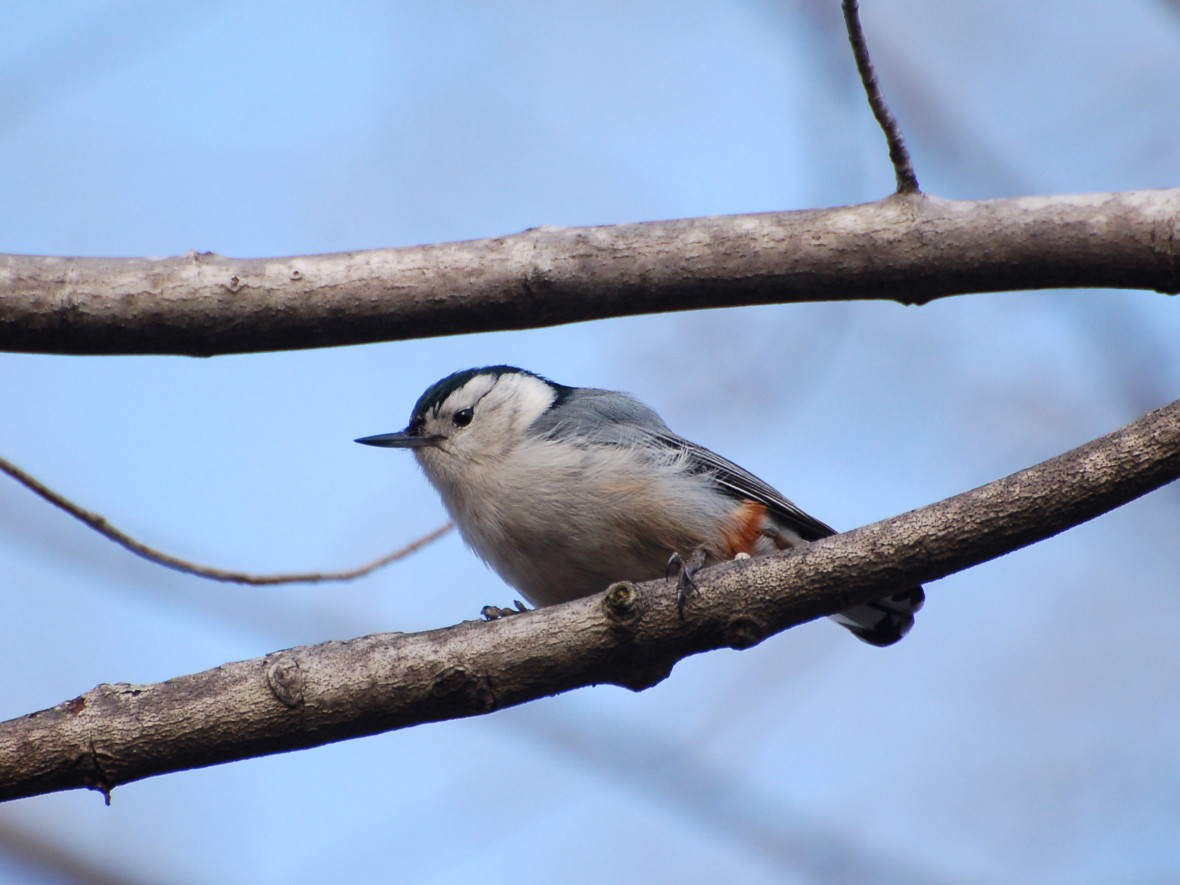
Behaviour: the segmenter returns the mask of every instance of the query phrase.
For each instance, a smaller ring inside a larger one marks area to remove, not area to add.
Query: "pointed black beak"
[[[417,448],[435,445],[443,438],[439,436],[420,436],[407,429],[403,431],[377,435],[356,439],[355,442],[378,447],[405,448]]]

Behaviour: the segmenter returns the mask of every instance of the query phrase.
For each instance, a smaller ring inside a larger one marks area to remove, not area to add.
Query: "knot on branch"
[[[82,785],[102,793],[107,806],[111,805],[111,793],[117,783],[105,772],[103,762],[115,758],[110,754],[97,748],[94,742],[90,741],[86,752],[79,755],[74,761],[74,766],[79,772]]]
[[[268,686],[275,697],[287,707],[293,708],[301,705],[304,700],[305,675],[296,659],[288,655],[283,655],[269,665],[266,670],[266,678]]]
[[[727,645],[736,650],[742,650],[753,646],[761,642],[767,635],[768,631],[758,620],[747,616],[738,616],[729,621],[725,629],[724,637]]]
[[[663,660],[654,660],[632,668],[617,678],[610,680],[612,683],[636,692],[641,692],[658,684],[664,680],[671,674],[675,661]]]
[[[453,666],[442,671],[436,679],[431,692],[433,696],[440,699],[458,696],[464,707],[482,712],[489,712],[495,708],[496,704],[495,696],[486,677],[481,674],[473,673],[463,666]]]
[[[604,602],[605,613],[612,629],[621,632],[631,632],[642,614],[639,602],[639,595],[636,586],[629,582],[620,582],[609,586]]]

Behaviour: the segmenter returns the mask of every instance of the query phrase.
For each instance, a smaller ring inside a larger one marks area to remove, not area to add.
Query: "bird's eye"
[[[461,427],[469,425],[473,419],[473,409],[469,407],[455,412],[452,419],[455,425]]]

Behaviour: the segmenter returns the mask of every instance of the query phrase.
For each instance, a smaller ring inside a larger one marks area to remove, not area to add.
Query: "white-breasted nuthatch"
[[[681,565],[681,592],[692,585],[692,574],[702,566],[746,554],[753,556],[789,548],[835,534],[835,530],[802,511],[768,484],[724,458],[673,433],[654,411],[626,393],[564,386],[519,368],[495,366],[457,372],[430,386],[417,401],[406,430],[356,440],[369,445],[411,449],[468,544],[531,603],[541,607],[600,592],[616,581],[644,581],[668,574],[670,560]],[[831,617],[863,640],[882,647],[905,636],[925,598],[921,587],[915,587],[853,607]]]

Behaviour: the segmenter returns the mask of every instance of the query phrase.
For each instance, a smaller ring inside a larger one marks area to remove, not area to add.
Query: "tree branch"
[[[616,585],[606,593],[492,622],[471,622],[420,634],[386,634],[292,649],[152,685],[102,685],[71,701],[0,725],[0,800],[84,786],[109,793],[115,786],[152,775],[311,746],[431,721],[477,715],[574,688],[605,682],[641,689],[661,681],[681,657],[721,647],[745,648],[787,628],[914,583],[931,581],[1045,538],[1127,502],[1180,476],[1180,404],[1179,400],[1078,449],[972,491],[792,552],[719,565],[698,575],[701,590],[680,616],[674,592],[662,581]]]
[[[1170,293],[1180,291],[1180,188],[1154,191],[963,202],[906,194],[855,207],[580,228],[538,228],[511,236],[456,243],[291,258],[233,259],[198,252],[167,260],[0,256],[0,348],[4,350],[69,354],[216,354],[317,347],[551,325],[615,316],[740,305],[852,299],[890,299],[913,305],[961,293],[1059,287],[1147,288]]]
[[[849,40],[855,59],[859,75],[873,113],[887,140],[890,159],[895,171],[897,194],[915,194],[920,190],[912,162],[898,123],[888,106],[878,82],[871,60],[859,15],[858,0],[843,0],[842,8]]]
[[[403,558],[441,537],[453,528],[453,523],[448,523],[388,554],[367,564],[347,571],[296,573],[260,575],[225,570],[198,564],[161,552],[138,541],[111,525],[99,514],[86,510],[48,487],[6,459],[0,457],[0,472],[5,473],[48,502],[69,514],[103,536],[143,559],[183,573],[222,582],[261,586],[291,583],[310,583],[348,581],[364,576],[381,567]]]

